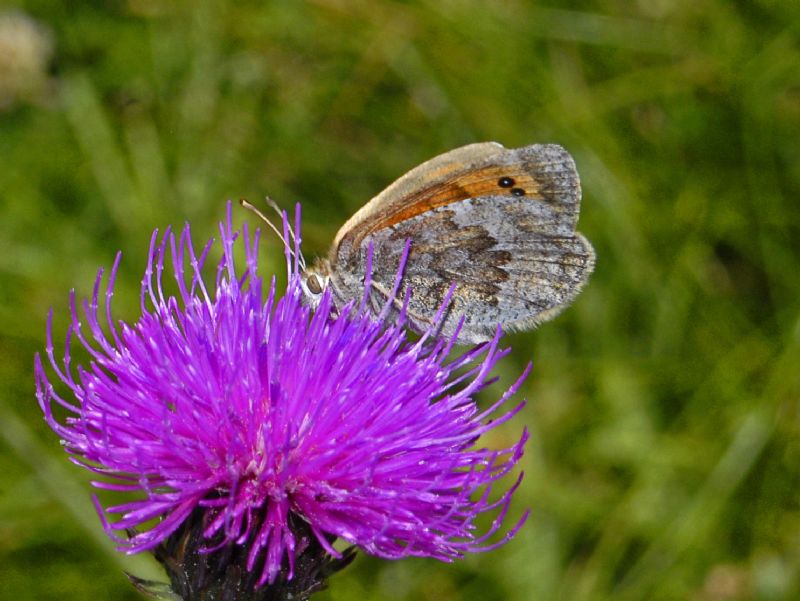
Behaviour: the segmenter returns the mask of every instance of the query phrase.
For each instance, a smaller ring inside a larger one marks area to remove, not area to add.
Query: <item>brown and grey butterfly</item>
[[[407,312],[409,326],[418,331],[427,330],[452,284],[457,284],[451,304],[438,334],[451,337],[463,315],[464,323],[457,340],[463,344],[490,340],[499,323],[505,331],[526,330],[556,315],[575,298],[594,268],[595,254],[589,242],[575,231],[582,193],[573,158],[559,145],[533,145],[511,150],[489,141],[461,147],[434,158],[411,170],[356,212],[337,233],[327,259],[319,259],[304,273],[303,288],[310,302],[316,305],[325,289],[330,287],[336,307],[363,297],[368,253],[372,246],[372,275],[368,296],[370,309],[378,313],[390,297],[400,260],[409,239],[410,248],[399,293],[393,301],[399,308],[408,288],[412,289]]]

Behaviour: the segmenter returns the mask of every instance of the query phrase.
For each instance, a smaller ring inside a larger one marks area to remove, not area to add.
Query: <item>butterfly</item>
[[[302,288],[310,305],[316,306],[327,289],[331,291],[333,304],[340,309],[354,299],[366,298],[368,308],[377,315],[390,301],[398,312],[410,290],[405,314],[408,326],[421,333],[435,326],[443,339],[457,333],[457,343],[481,343],[494,337],[498,324],[506,331],[528,330],[553,317],[574,300],[594,270],[595,254],[590,242],[575,230],[580,208],[581,188],[574,160],[562,146],[551,144],[536,144],[509,150],[494,141],[467,145],[444,153],[412,169],[363,206],[338,230],[327,257],[318,259],[302,273]],[[437,313],[450,292],[451,285],[455,285],[444,319],[434,323]],[[405,260],[399,290],[392,294],[402,256]]]

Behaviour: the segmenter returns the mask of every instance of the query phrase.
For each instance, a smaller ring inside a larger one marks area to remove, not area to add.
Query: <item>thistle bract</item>
[[[226,221],[220,224],[221,255],[214,277],[203,276],[213,241],[196,250],[187,225],[179,235],[154,233],[141,291],[141,316],[131,323],[114,319],[110,308],[119,255],[104,286],[101,270],[90,299],[79,303],[72,292],[65,350],[55,353],[50,318],[46,356],[60,383],[56,391],[38,354],[35,361],[37,396],[47,422],[59,436],[73,461],[102,476],[93,486],[132,494],[127,503],[105,507],[96,501],[107,531],[128,552],[155,550],[199,512],[203,554],[234,547],[244,554],[257,586],[294,577],[297,556],[313,542],[334,558],[342,555],[331,544],[337,537],[384,559],[424,555],[446,561],[503,543],[519,529],[525,516],[496,541],[489,540],[501,527],[517,482],[502,493],[490,494],[493,483],[512,469],[522,454],[526,431],[508,448],[490,450],[478,447],[480,436],[516,415],[523,405],[502,409],[522,378],[496,403],[481,411],[473,395],[488,383],[490,369],[505,352],[498,349],[499,334],[493,341],[451,358],[452,341],[437,340],[432,331],[412,342],[399,322],[385,323],[357,305],[336,314],[327,295],[313,313],[302,301],[298,261],[289,259],[289,280],[281,296],[273,279],[267,286],[258,274],[258,232],[232,231],[230,205]],[[474,520],[488,510],[496,516],[488,531],[479,533]],[[91,359],[74,366],[70,351],[78,345]],[[233,252],[240,245],[245,258],[242,272],[237,271]]]

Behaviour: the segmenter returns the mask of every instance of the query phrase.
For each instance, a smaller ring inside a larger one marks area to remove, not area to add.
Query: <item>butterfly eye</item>
[[[321,294],[323,290],[322,285],[318,277],[314,274],[310,274],[306,281],[306,285],[309,291],[313,294]]]

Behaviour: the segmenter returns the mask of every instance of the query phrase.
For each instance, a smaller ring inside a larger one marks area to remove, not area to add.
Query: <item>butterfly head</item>
[[[300,284],[306,301],[314,310],[319,304],[324,293],[328,288],[330,284],[331,274],[330,266],[327,260],[316,260],[313,265],[302,272]]]

